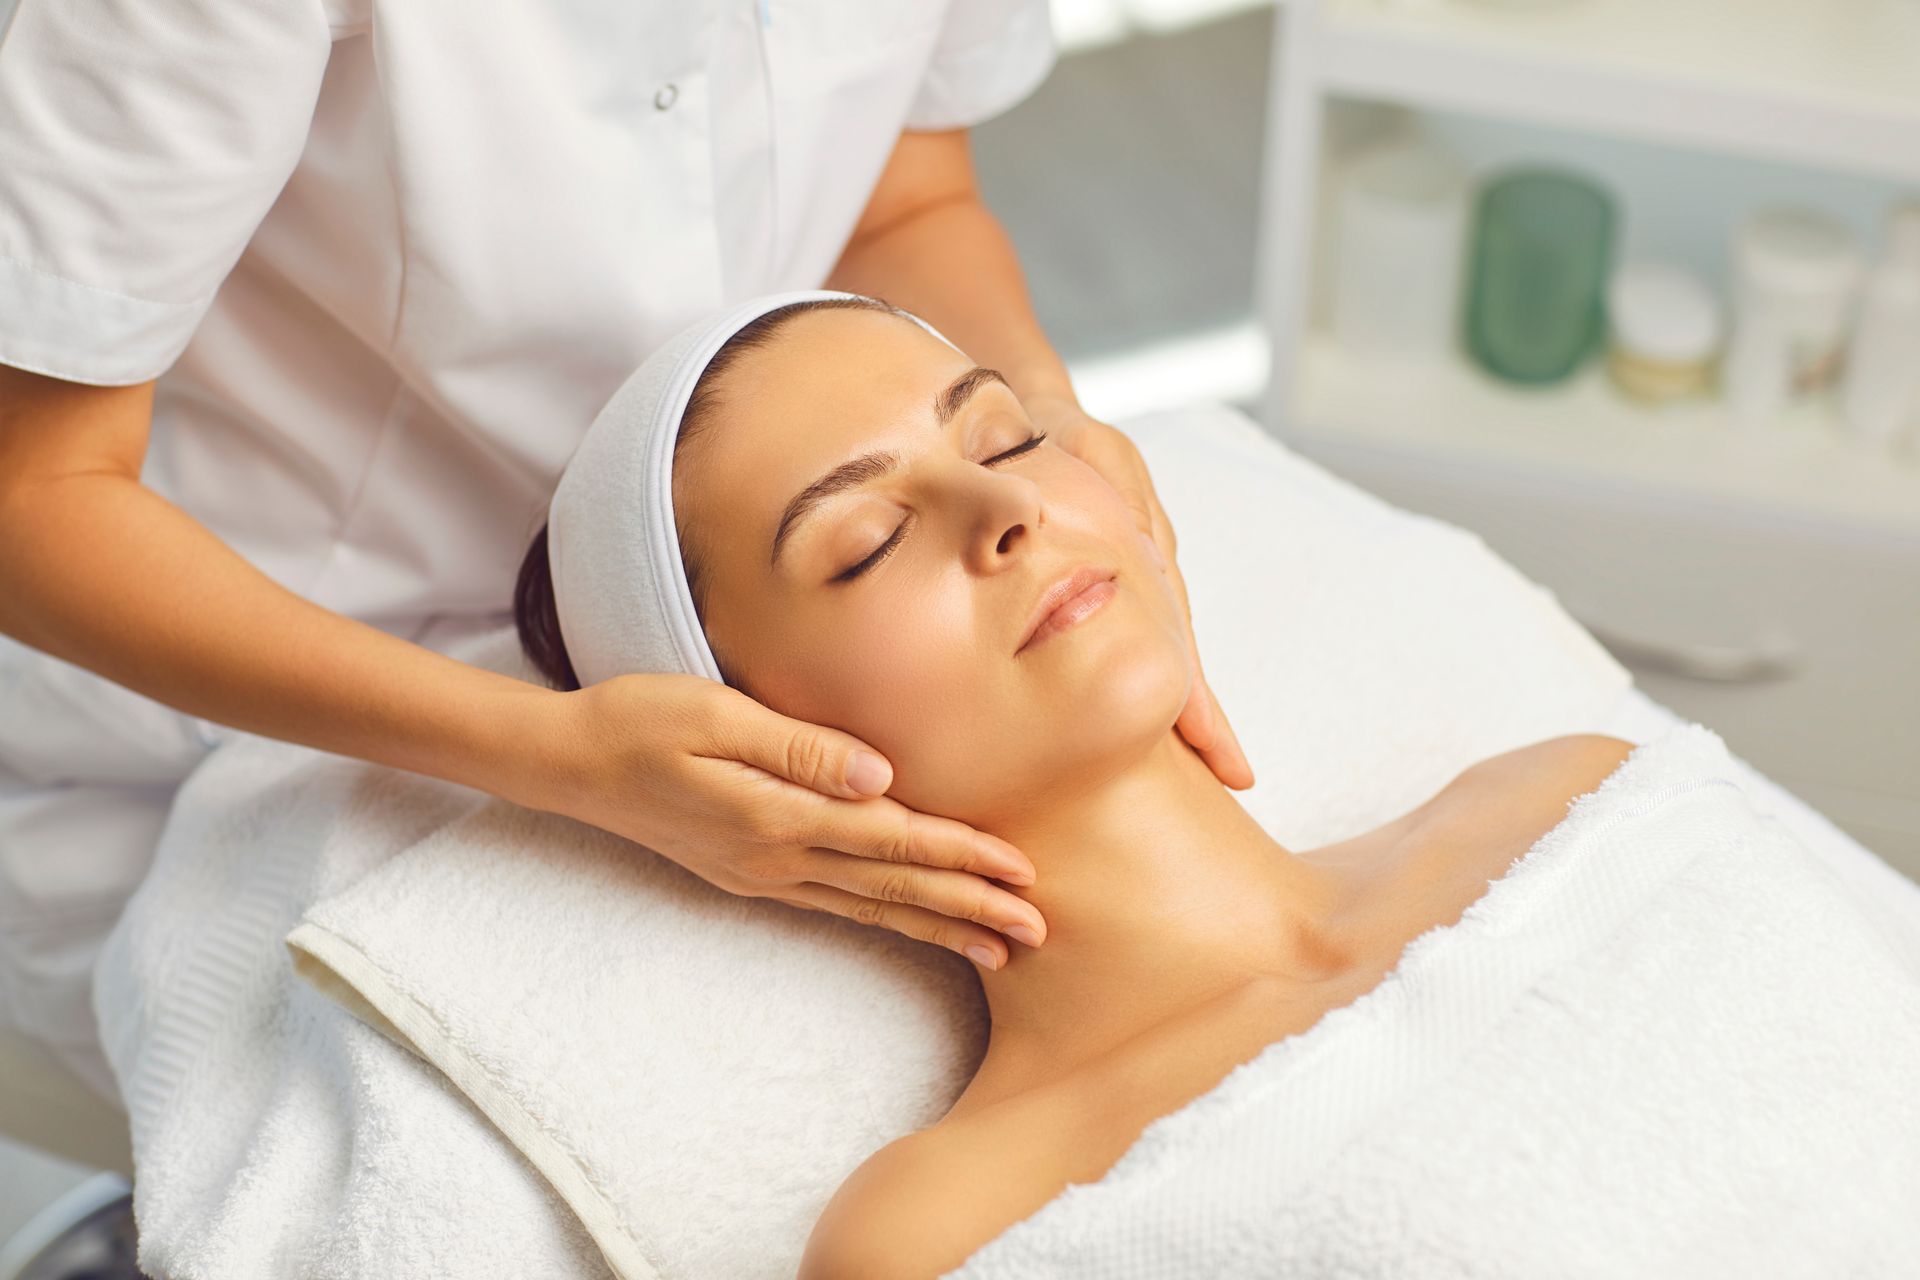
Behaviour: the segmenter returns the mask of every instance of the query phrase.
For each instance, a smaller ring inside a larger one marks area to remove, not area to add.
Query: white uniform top
[[[121,385],[157,378],[154,433],[143,477],[286,587],[330,608],[401,632],[429,614],[505,611],[518,564],[564,465],[595,412],[655,345],[704,311],[763,291],[819,287],[838,257],[902,128],[966,127],[1011,106],[1045,78],[1054,54],[1045,0],[85,0],[22,0],[0,45],[0,362],[82,383]]]

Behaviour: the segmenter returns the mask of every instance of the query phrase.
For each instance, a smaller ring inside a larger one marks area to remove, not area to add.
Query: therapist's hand
[[[837,914],[947,947],[986,967],[1000,968],[1011,952],[1004,930],[1024,926],[1037,946],[1047,932],[1038,908],[996,882],[1032,885],[1033,864],[1011,844],[952,819],[920,813],[884,796],[892,771],[877,751],[850,734],[782,716],[729,686],[691,675],[624,675],[545,700],[534,754],[547,765],[506,798],[575,818],[645,845],[729,892]]]
[[[1251,766],[1202,670],[1186,585],[1175,558],[1176,540],[1173,528],[1155,493],[1145,460],[1127,434],[1088,415],[1075,401],[1061,397],[1022,397],[1022,404],[1036,427],[1048,433],[1048,438],[1098,471],[1121,495],[1133,513],[1137,527],[1150,538],[1186,614],[1186,634],[1197,677],[1175,726],[1183,738],[1193,747],[1225,786],[1247,790],[1255,783]]]

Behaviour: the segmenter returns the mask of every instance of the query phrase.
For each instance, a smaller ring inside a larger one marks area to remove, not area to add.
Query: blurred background
[[[1034,98],[974,132],[982,182],[1022,253],[1041,318],[1071,364],[1088,409],[1111,417],[1204,397],[1243,405],[1288,446],[1396,503],[1475,530],[1606,643],[1652,697],[1713,727],[1742,755],[1908,875],[1920,880],[1920,204],[1920,0],[1054,0],[1062,62]]]
[[[1559,598],[1668,707],[1711,726],[1741,755],[1920,881],[1920,209],[1920,0],[1053,0],[1062,60],[1033,98],[974,133],[982,181],[1020,249],[1042,321],[1070,363],[1088,409],[1109,419],[1206,397],[1240,404],[1286,445],[1392,501],[1467,527]],[[64,1193],[67,1215],[112,1191],[87,1166],[0,1142],[0,1243]],[[113,1274],[104,1242],[97,1258],[57,1274]]]

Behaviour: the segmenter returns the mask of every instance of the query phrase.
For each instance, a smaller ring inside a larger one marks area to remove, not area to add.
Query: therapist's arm
[[[1126,499],[1141,530],[1151,538],[1184,605],[1188,594],[1175,559],[1176,539],[1140,453],[1124,433],[1084,413],[1065,367],[1034,315],[1017,254],[1006,231],[981,198],[971,157],[968,131],[903,132],[845,249],[826,283],[827,287],[881,297],[926,319],[981,364],[1001,371],[1038,428],[1100,472]],[[1223,782],[1243,790],[1254,783],[1250,765],[1200,667],[1189,614],[1189,641],[1198,675],[1177,728]]]
[[[981,199],[970,154],[968,131],[904,132],[826,286],[878,296],[925,318],[982,365],[998,369],[1030,412],[1041,406],[1079,406],[1067,371],[1035,317],[1015,250],[1004,228]]]
[[[81,385],[0,366],[0,632],[186,713],[251,732],[430,775],[499,793],[502,777],[488,762],[509,760],[515,727],[548,690],[457,661],[310,602],[271,580],[200,523],[139,481],[152,415],[153,383],[111,388]]]
[[[565,694],[465,663],[320,606],[284,588],[139,478],[151,428],[153,386],[91,387],[0,366],[0,632],[178,710],[241,730],[428,775],[588,822],[662,853],[733,894],[770,897],[888,927],[999,967],[1011,954],[1002,931],[1021,924],[1043,939],[1046,925],[1036,908],[990,878],[1031,885],[1032,863],[1008,843],[949,819],[917,815],[883,794],[891,774],[871,779],[853,769],[860,755],[881,753],[840,730],[794,721],[717,682],[682,675],[626,674]]]

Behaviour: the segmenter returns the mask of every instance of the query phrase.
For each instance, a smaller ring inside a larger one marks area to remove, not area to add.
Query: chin
[[[1141,645],[1130,653],[1105,653],[1075,685],[1072,697],[1064,702],[1045,733],[1049,740],[1044,745],[1058,768],[1104,778],[1148,756],[1175,725],[1192,685],[1193,673],[1186,655],[1163,644]]]
[[[1111,657],[1086,684],[1082,706],[1088,719],[1103,724],[1116,740],[1151,744],[1157,742],[1176,721],[1187,700],[1195,675],[1185,652],[1156,646],[1136,654]]]
[[[1070,685],[1062,681],[1039,700],[1022,694],[1007,703],[991,696],[973,707],[994,706],[996,713],[971,717],[972,731],[958,723],[933,733],[937,719],[917,718],[895,757],[896,785],[888,794],[907,806],[990,829],[1019,813],[1060,803],[1063,792],[1097,785],[1149,757],[1175,725],[1192,684],[1192,670],[1184,652],[1161,643],[1133,646],[1125,653],[1106,652]],[[929,755],[913,749],[938,743]]]
[[[1041,659],[1049,695],[1057,690],[1078,714],[1108,725],[1116,737],[1129,738],[1139,735],[1155,740],[1176,720],[1196,676],[1182,624],[1178,626],[1170,599],[1166,613],[1122,596],[1108,607],[1121,606],[1110,619],[1097,614],[1046,641],[1052,652],[1026,655]]]

